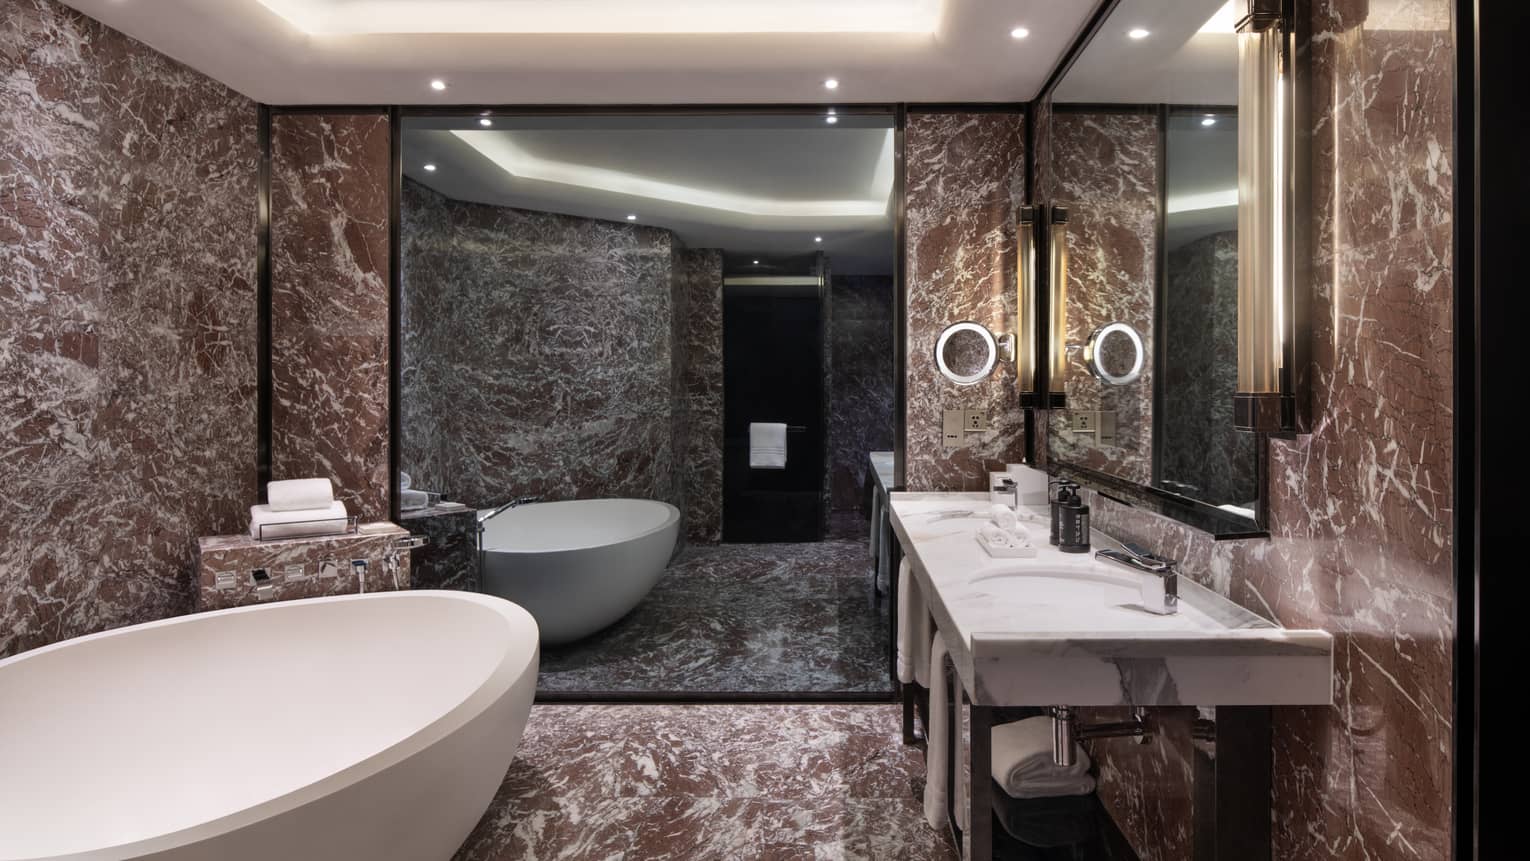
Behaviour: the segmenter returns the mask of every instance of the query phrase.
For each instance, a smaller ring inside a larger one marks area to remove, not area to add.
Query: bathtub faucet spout
[[[541,502],[542,496],[522,496],[494,508],[478,512],[477,524],[481,527],[488,521],[507,510],[524,505]]]

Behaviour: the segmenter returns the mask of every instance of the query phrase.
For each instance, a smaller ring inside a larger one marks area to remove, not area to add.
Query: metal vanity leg
[[[969,801],[969,829],[968,840],[971,847],[969,857],[975,861],[990,861],[993,857],[993,833],[991,763],[991,731],[994,721],[994,708],[986,706],[970,705],[969,710],[971,727]]]
[[[917,743],[917,738],[915,734],[915,693],[913,684],[900,685],[901,693],[902,717],[902,740],[905,745],[911,745]]]
[[[888,667],[891,681],[895,688],[900,685],[897,666],[899,631],[898,573],[901,560],[901,545],[894,540],[884,550],[890,565],[888,610],[889,614]],[[905,728],[905,737],[910,730]]]

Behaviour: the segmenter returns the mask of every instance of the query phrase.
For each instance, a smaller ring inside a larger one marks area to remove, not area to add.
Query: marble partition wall
[[[1156,113],[1104,113],[1054,107],[1050,118],[1052,151],[1056,154],[1048,179],[1052,194],[1047,202],[1069,208],[1067,311],[1068,372],[1065,380],[1068,410],[1050,412],[1047,442],[1051,460],[1100,471],[1143,485],[1152,482],[1154,310],[1159,213],[1159,125]],[[1141,334],[1147,358],[1139,380],[1123,386],[1107,386],[1092,376],[1084,360],[1084,346],[1095,329],[1113,322],[1127,322]],[[1073,434],[1066,425],[1071,411],[1104,410],[1116,413],[1115,443],[1102,445],[1093,434]]]
[[[721,541],[722,513],[723,447],[722,251],[715,249],[675,249],[672,263],[675,288],[673,338],[677,387],[674,429],[677,477],[683,493],[687,537],[694,542],[711,543]]]
[[[1237,386],[1237,346],[1238,258],[1236,230],[1207,235],[1168,251],[1165,258],[1163,357],[1160,414],[1156,419],[1160,485],[1214,504],[1230,503],[1254,508],[1258,495],[1254,436],[1235,429],[1232,405]]]
[[[942,329],[951,324],[972,319],[997,332],[1012,331],[1016,321],[1016,219],[1025,194],[1024,115],[1003,113],[913,113],[908,115],[905,137],[906,273],[908,278],[906,396],[906,489],[913,491],[974,491],[986,488],[986,472],[1020,460],[1024,453],[1024,415],[1020,407],[1014,365],[1002,362],[988,380],[972,386],[958,386],[944,379],[935,367],[934,346]],[[979,409],[988,411],[991,432],[965,435],[962,446],[946,451],[941,440],[944,409]]]
[[[892,277],[839,275],[831,280],[833,315],[828,341],[833,360],[829,387],[830,407],[828,421],[832,510],[860,510],[866,498],[866,477],[870,468],[868,454],[872,451],[889,451],[893,449],[896,424],[894,318],[895,289]]]
[[[1270,443],[1270,540],[1214,543],[1208,536],[1097,496],[1092,502],[1097,527],[1184,560],[1187,575],[1288,626],[1324,628],[1335,635],[1335,700],[1333,706],[1274,710],[1273,857],[1284,859],[1447,858],[1451,853],[1453,594],[1452,559],[1452,36],[1448,2],[1428,0],[1403,6],[1320,1],[1313,10],[1312,218],[1307,222],[1315,252],[1306,271],[1313,300],[1314,433]],[[1100,792],[1144,859],[1189,858],[1189,844],[1173,808],[1190,792],[1181,771],[1189,748],[1105,743],[1094,748],[1104,774]]]
[[[634,497],[677,501],[672,418],[673,405],[671,235],[661,229],[456,201],[411,181],[405,183],[403,206],[403,467],[418,486],[476,508],[497,505],[517,495],[536,494],[550,500],[598,497]]]
[[[271,172],[272,390],[271,421],[272,479],[328,477],[351,512],[365,520],[385,519],[390,515],[388,297],[390,139],[387,115],[372,114],[290,114],[273,116]]]
[[[0,510],[0,657],[79,635],[183,613],[189,609],[196,536],[239,530],[255,493],[256,411],[255,187],[258,159],[255,103],[142,45],[51,0],[0,0],[0,220]]]

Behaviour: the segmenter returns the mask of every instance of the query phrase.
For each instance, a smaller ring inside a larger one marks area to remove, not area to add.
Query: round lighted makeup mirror
[[[1085,363],[1094,376],[1107,385],[1120,386],[1130,384],[1139,378],[1145,364],[1145,348],[1140,334],[1129,324],[1122,322],[1113,322],[1097,329],[1091,334],[1084,348]]]
[[[1000,356],[1001,344],[987,327],[973,321],[963,321],[949,326],[941,333],[935,347],[935,361],[942,375],[957,385],[973,385],[987,378],[993,371]]]

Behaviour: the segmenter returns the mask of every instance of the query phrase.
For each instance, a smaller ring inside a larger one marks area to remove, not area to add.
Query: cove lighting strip
[[[627,0],[257,0],[303,33],[314,35],[419,34],[471,33],[486,34],[680,34],[767,33],[935,33],[940,20],[942,0],[650,0],[638,4]]]
[[[530,154],[516,144],[513,132],[497,131],[452,130],[452,134],[514,178],[588,188],[638,198],[662,201],[759,217],[788,218],[859,218],[884,216],[890,212],[893,184],[894,139],[892,130],[888,130],[872,182],[864,198],[844,200],[782,200],[657,180],[624,171],[558,161]]]

